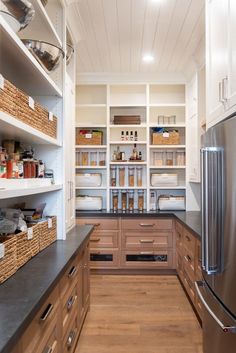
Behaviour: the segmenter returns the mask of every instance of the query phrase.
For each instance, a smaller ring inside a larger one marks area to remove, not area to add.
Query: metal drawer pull
[[[67,341],[67,347],[70,349],[72,346],[76,336],[76,334],[74,330],[73,330],[71,331],[70,331]]]
[[[96,226],[97,226],[97,227],[101,225],[100,223],[85,223],[85,225]]]
[[[102,239],[98,238],[91,238],[90,241],[93,242],[98,242]]]
[[[67,310],[70,311],[77,297],[75,296],[71,296],[68,301],[67,304]]]
[[[43,353],[52,353],[53,352],[53,348],[51,347],[47,347],[49,346],[45,347],[45,350],[44,348]]]
[[[54,307],[53,304],[48,304],[48,305],[44,312],[40,318],[41,321],[46,321],[47,317],[48,318]]]
[[[72,277],[76,274],[77,270],[77,267],[75,266],[73,266],[70,271],[69,270],[68,277],[72,278],[70,277]]]
[[[154,253],[155,252],[150,252],[146,251],[148,252],[140,252],[141,255],[153,255]]]
[[[192,260],[190,256],[188,255],[184,256],[184,257],[188,262],[192,262]]]
[[[142,227],[153,227],[155,224],[142,223],[138,224]]]
[[[139,242],[142,243],[154,243],[154,240],[150,239],[140,239]]]

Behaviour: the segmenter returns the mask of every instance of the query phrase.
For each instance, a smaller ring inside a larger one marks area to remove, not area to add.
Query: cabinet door
[[[229,0],[229,15],[228,19],[229,27],[229,75],[228,98],[228,107],[231,108],[235,105],[236,105],[236,1],[234,0]]]
[[[225,110],[224,107],[222,93],[222,80],[227,77],[228,53],[228,45],[227,41],[228,35],[228,0],[223,1],[221,0],[207,0],[206,33],[206,61],[207,83],[207,123],[209,123],[223,115]]]

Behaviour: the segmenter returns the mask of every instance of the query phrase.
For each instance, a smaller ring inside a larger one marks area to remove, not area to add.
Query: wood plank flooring
[[[116,276],[110,275],[104,276],[94,274],[91,278],[91,307],[86,319],[75,353],[202,353],[202,335],[200,326],[180,284],[176,276]]]

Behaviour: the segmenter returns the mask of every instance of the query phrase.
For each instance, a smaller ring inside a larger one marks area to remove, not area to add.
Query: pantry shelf
[[[169,124],[155,124],[153,123],[149,125],[152,128],[178,128],[182,127],[185,128],[186,126],[186,124],[185,123]]]
[[[171,186],[155,187],[150,186],[150,190],[185,190],[186,188],[186,186],[174,186],[176,187]]]
[[[184,103],[160,103],[156,104],[149,104],[149,107],[184,107],[187,105]]]
[[[77,190],[106,190],[107,188],[103,186],[95,187],[78,187],[78,186],[74,188]]]
[[[25,142],[29,143],[40,144],[48,144],[58,146],[62,145],[55,139],[37,130],[4,112],[0,112],[0,137],[6,139],[14,139]]]
[[[81,108],[79,107],[84,108],[102,108],[104,107],[105,109],[106,105],[107,104],[85,104],[77,103],[76,106],[76,108]]]
[[[175,166],[160,166],[150,165],[150,167],[148,168],[153,169],[186,169],[186,166],[177,166],[179,165]]]
[[[145,141],[110,141],[110,144],[113,145],[132,145],[137,144],[135,145],[141,144],[145,145],[148,143]]]
[[[140,128],[145,128],[148,126],[145,124],[131,124],[127,125],[129,124],[119,125],[121,124],[117,125],[111,124],[108,126],[111,128],[124,128],[122,129],[129,128],[133,128],[133,129],[137,128],[135,129]]]
[[[130,161],[125,162],[121,162],[117,161],[119,162],[110,162],[110,165],[145,165],[148,163],[146,162],[137,162],[139,161],[135,162],[128,162]]]
[[[113,186],[115,187],[108,187],[112,190],[145,190],[148,188],[145,186],[140,187],[134,186],[136,187],[122,186],[124,187],[117,186]]]
[[[106,149],[107,147],[107,145],[76,145],[76,147],[75,145],[76,149]]]
[[[91,129],[100,128],[106,128],[107,126],[108,125],[102,124],[94,124],[90,123],[86,124],[81,124],[77,123],[75,127],[80,128],[93,128]]]
[[[59,185],[41,186],[43,187],[38,186],[32,187],[24,187],[26,188],[18,187],[20,188],[2,189],[0,186],[0,199],[4,199],[16,197],[45,193],[61,190],[62,189],[62,185],[60,183]]]
[[[108,167],[104,166],[75,166],[76,169],[105,169]]]
[[[149,145],[150,149],[171,149],[180,148],[184,148],[187,146],[185,145],[150,145],[150,147]]]

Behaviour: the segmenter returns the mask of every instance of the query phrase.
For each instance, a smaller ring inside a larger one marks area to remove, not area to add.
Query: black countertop
[[[132,212],[124,212],[120,211],[116,212],[103,210],[101,211],[77,211],[76,214],[77,217],[143,217],[141,216],[148,217],[174,217],[176,218],[199,238],[201,238],[201,211],[151,211],[147,212],[147,211],[140,212],[136,211]]]
[[[57,241],[41,252],[32,259],[4,283],[0,285],[0,353],[9,353],[14,346],[45,300],[62,275],[69,261],[77,255],[93,228],[92,226],[75,226],[67,235],[67,239]]]

